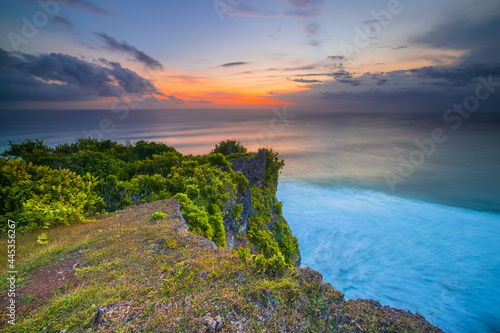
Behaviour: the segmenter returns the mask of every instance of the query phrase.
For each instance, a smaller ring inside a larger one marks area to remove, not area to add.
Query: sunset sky
[[[186,0],[182,1],[82,0],[17,0],[2,3],[0,26],[0,109],[105,109],[120,97],[137,102],[143,108],[267,108],[278,105],[307,109],[348,111],[368,107],[383,111],[404,109],[415,110],[442,110],[474,93],[480,78],[500,83],[500,6],[497,0],[368,0],[347,1],[307,0]],[[490,111],[500,109],[499,94],[491,94],[481,106]]]

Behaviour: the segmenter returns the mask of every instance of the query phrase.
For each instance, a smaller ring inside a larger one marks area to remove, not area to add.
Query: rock
[[[298,272],[297,270],[299,276],[301,280],[305,282],[309,282],[313,281],[319,284],[323,281],[323,277],[321,273],[312,269],[309,267],[302,267],[304,268],[299,268]]]
[[[181,231],[188,231],[188,226],[186,222],[181,213],[180,207],[180,203],[175,199],[173,199],[173,206],[174,214],[169,217],[178,225],[178,226]]]
[[[95,311],[94,322],[95,325],[99,325],[103,323],[105,321],[104,316],[104,308],[106,307],[100,306],[98,307],[97,307]]]
[[[231,160],[233,170],[237,172],[242,172],[245,177],[249,180],[249,185],[252,186],[262,187],[265,174],[266,166],[266,156],[265,151],[261,150],[255,156],[249,157],[245,157]]]
[[[208,331],[211,332],[215,332],[219,329],[221,329],[223,325],[222,322],[222,318],[219,316],[218,316],[214,318],[212,317],[211,313],[207,313],[203,318],[202,316],[203,322],[206,326],[207,324]]]

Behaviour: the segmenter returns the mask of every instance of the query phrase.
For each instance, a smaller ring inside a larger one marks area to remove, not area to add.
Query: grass
[[[181,231],[177,221],[173,219],[175,202],[171,199],[134,207],[119,213],[102,217],[93,222],[45,230],[50,243],[43,245],[37,243],[38,233],[18,234],[16,260],[19,285],[24,286],[39,283],[29,278],[37,271],[72,258],[81,262],[75,281],[46,292],[43,296],[24,295],[19,299],[17,324],[12,326],[0,321],[0,328],[8,332],[36,332],[40,331],[57,332],[65,329],[69,332],[157,332],[161,331],[176,332],[231,332],[235,331],[258,332],[427,332],[433,329],[429,324],[402,310],[378,308],[375,303],[346,301],[341,293],[328,284],[322,283],[320,274],[310,269],[290,269],[274,275],[268,275],[259,271],[254,262],[242,261],[236,253],[214,248],[206,240],[192,233]],[[6,259],[1,257],[1,292],[8,290],[6,280]],[[164,219],[152,220],[151,215],[157,212],[168,216]],[[6,238],[1,238],[2,249],[6,248]]]

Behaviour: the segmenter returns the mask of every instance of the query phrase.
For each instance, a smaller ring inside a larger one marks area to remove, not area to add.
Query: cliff
[[[327,283],[323,283],[321,274],[309,268],[292,268],[276,274],[263,273],[255,261],[240,257],[237,252],[215,247],[213,242],[186,230],[187,225],[179,210],[179,203],[173,199],[166,199],[128,208],[123,211],[102,217],[93,222],[66,226],[59,226],[45,230],[50,244],[41,245],[36,243],[38,232],[29,232],[17,235],[15,326],[7,323],[8,288],[6,266],[1,264],[0,289],[0,330],[7,332],[118,332],[334,332],[442,332],[430,324],[420,315],[388,307],[371,300],[345,300],[343,294]],[[152,215],[157,212],[165,214],[167,218],[151,219]],[[7,237],[0,237],[0,246],[6,246]]]
[[[232,159],[230,162],[234,171],[242,173],[248,181],[248,185],[243,189],[238,189],[235,200],[230,200],[227,204],[228,211],[234,204],[243,206],[240,218],[234,218],[233,214],[227,214],[223,217],[226,236],[226,245],[228,249],[243,247],[262,248],[262,241],[255,235],[260,231],[266,231],[271,232],[272,238],[281,252],[293,261],[295,267],[300,267],[301,259],[297,239],[292,234],[286,221],[282,215],[281,208],[281,203],[277,201],[276,194],[279,168],[272,168],[273,158],[277,158],[271,151],[261,150],[249,156]]]

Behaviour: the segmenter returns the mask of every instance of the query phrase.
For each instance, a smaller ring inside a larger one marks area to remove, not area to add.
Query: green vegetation
[[[2,190],[0,194],[3,204],[0,208],[0,216],[4,222],[9,218],[16,221],[18,230],[38,229],[58,225],[84,221],[93,215],[114,212],[132,205],[166,199],[173,196],[181,203],[181,210],[191,231],[203,236],[222,248],[226,247],[226,235],[223,218],[229,217],[238,222],[243,211],[243,205],[236,202],[250,184],[242,173],[233,171],[230,161],[235,158],[259,158],[234,140],[221,141],[208,156],[184,156],[171,147],[159,143],[140,141],[133,145],[129,143],[124,145],[109,140],[81,139],[74,144],[65,143],[53,148],[44,145],[42,141],[29,141],[19,144],[10,143],[10,149],[2,154],[19,158],[0,159]],[[266,158],[263,187],[252,186],[253,215],[249,220],[247,237],[253,245],[254,257],[246,256],[254,259],[262,270],[271,272],[294,266],[299,254],[298,244],[281,213],[281,204],[275,201],[278,173],[285,163],[273,151],[264,149]],[[2,225],[2,232],[6,231],[6,225]]]
[[[118,213],[99,217],[91,223],[55,226],[45,230],[49,244],[36,244],[38,230],[30,230],[17,236],[18,252],[16,256],[18,294],[16,326],[6,323],[6,306],[0,307],[0,331],[11,332],[152,332],[377,332],[440,332],[424,320],[406,311],[383,307],[372,301],[345,301],[343,295],[328,284],[324,284],[320,274],[308,268],[284,270],[276,274],[264,274],[255,260],[243,259],[234,251],[213,248],[201,237],[189,232],[182,232],[176,214],[176,204],[171,198],[130,208]],[[9,290],[6,267],[3,262],[0,266],[0,294]],[[165,213],[168,217],[150,224],[150,217],[155,213]],[[0,237],[0,246],[6,249],[7,237]]]
[[[151,215],[150,219],[154,221],[162,219],[165,219],[167,216],[167,214],[160,212],[155,212]]]
[[[227,141],[222,141],[218,144],[215,147],[211,152],[212,153],[220,153],[224,155],[241,154],[247,153],[247,149],[243,146],[242,147],[241,143],[234,140],[225,140]]]
[[[82,176],[66,169],[55,170],[45,166],[39,166],[16,159],[10,159],[0,158],[0,202],[4,203],[0,207],[0,217],[3,223],[1,231],[5,232],[7,219],[15,219],[18,230],[46,228],[52,225],[65,224],[85,220],[85,215],[94,212],[102,206],[102,199],[95,190],[97,179],[88,172]]]

